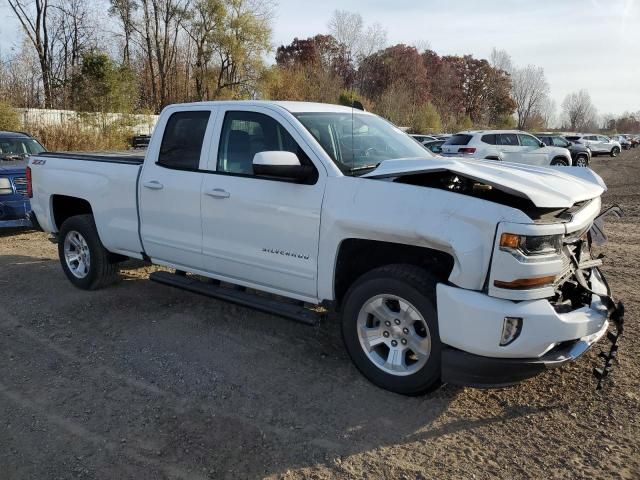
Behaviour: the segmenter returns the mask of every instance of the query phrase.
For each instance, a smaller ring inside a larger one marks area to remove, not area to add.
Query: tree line
[[[274,5],[268,0],[103,0],[97,4],[80,0],[7,0],[24,33],[24,41],[14,53],[0,56],[0,99],[17,107],[42,107],[94,112],[158,112],[169,103],[190,101],[252,98],[315,101],[351,105],[355,101],[396,123],[418,132],[451,131],[474,127],[511,128],[541,130],[556,126],[571,130],[634,126],[635,115],[598,117],[587,91],[581,90],[566,96],[558,118],[543,68],[533,65],[517,67],[506,51],[494,49],[489,59],[476,58],[471,55],[439,55],[427,45],[388,44],[386,31],[381,24],[366,24],[360,14],[337,9],[328,21],[327,31],[308,38],[294,38],[291,43],[277,47],[273,63],[272,30]]]

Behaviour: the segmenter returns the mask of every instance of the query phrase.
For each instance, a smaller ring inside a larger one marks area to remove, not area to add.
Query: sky
[[[275,9],[273,40],[274,47],[291,42],[294,37],[304,38],[327,31],[327,23],[335,8],[360,13],[366,24],[378,22],[387,30],[389,44],[403,43],[423,45],[426,41],[438,55],[468,54],[488,59],[493,47],[506,50],[510,54],[515,65],[521,67],[530,64],[543,67],[551,89],[551,96],[559,107],[566,94],[582,89],[587,89],[600,114],[640,111],[640,0],[368,0],[279,0]],[[12,17],[5,0],[0,0],[0,49],[6,52],[19,36],[19,25]]]

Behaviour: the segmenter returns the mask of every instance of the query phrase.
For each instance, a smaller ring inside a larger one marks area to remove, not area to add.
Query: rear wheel
[[[65,220],[60,229],[58,245],[58,251],[61,264],[67,277],[73,285],[81,289],[90,290],[98,289],[118,280],[117,264],[109,252],[105,249],[100,240],[92,215],[78,215]]]
[[[620,149],[617,147],[613,147],[610,154],[612,158],[613,157],[617,157],[620,153]]]
[[[342,333],[347,350],[355,364],[364,376],[379,387],[404,395],[416,395],[425,393],[440,385],[441,361],[441,343],[439,337],[435,296],[436,280],[423,269],[408,265],[391,265],[378,268],[362,276],[349,290],[346,296],[342,316]]]
[[[580,167],[587,167],[589,163],[588,158],[586,155],[581,155],[579,156],[578,156],[575,162],[575,166]]]
[[[569,166],[569,163],[567,159],[560,157],[553,159],[551,163],[552,166]]]

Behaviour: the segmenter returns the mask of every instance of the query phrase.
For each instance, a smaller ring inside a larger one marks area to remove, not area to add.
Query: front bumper
[[[590,305],[560,314],[547,299],[518,302],[491,297],[481,292],[473,292],[441,284],[437,286],[439,326],[441,340],[445,345],[442,356],[442,379],[446,382],[460,385],[480,387],[500,387],[514,384],[538,374],[548,368],[556,367],[580,357],[607,332],[609,324],[608,319],[612,313],[608,307],[609,290],[599,269],[593,268],[590,275],[590,288],[593,292]],[[504,317],[519,317],[523,319],[522,331],[515,341],[506,346],[499,346]]]
[[[29,201],[19,200],[21,201],[10,201],[0,202],[0,228],[30,227],[32,224],[28,216],[30,209]]]
[[[561,366],[566,363],[577,359],[606,334],[609,325],[606,320],[602,327],[598,332],[574,341],[562,343],[539,358],[521,359],[494,358],[475,355],[449,347],[445,348],[442,353],[442,380],[447,383],[480,388],[496,388],[509,386],[533,377],[547,369]]]

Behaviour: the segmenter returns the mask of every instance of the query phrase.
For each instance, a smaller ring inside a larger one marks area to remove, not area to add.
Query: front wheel
[[[425,393],[440,385],[441,363],[441,345],[438,328],[435,294],[436,280],[424,270],[410,265],[391,265],[375,269],[361,277],[349,290],[346,296],[342,316],[342,330],[345,346],[355,365],[366,378],[379,387],[404,395],[417,395]]]
[[[98,234],[92,215],[78,215],[65,220],[60,228],[58,246],[59,258],[64,272],[71,283],[78,288],[86,290],[94,290],[115,282],[118,278],[117,263],[113,261],[111,254],[104,248]]]
[[[617,157],[620,153],[620,148],[616,147],[613,147],[611,151],[611,157]]]
[[[567,159],[563,158],[556,158],[552,160],[551,165],[554,166],[569,166],[569,163]]]

